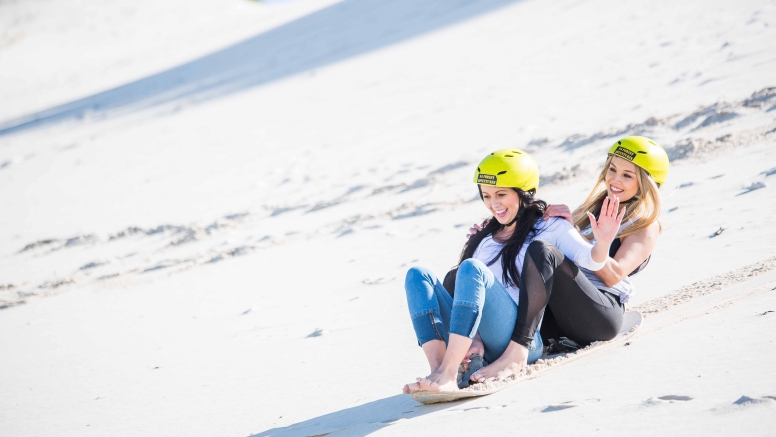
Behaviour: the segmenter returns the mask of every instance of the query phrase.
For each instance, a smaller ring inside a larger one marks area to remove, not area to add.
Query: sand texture
[[[506,436],[547,433],[548,424],[567,423],[577,435],[770,435],[776,425],[776,348],[771,334],[776,331],[776,3],[772,1],[640,2],[549,0],[413,0],[115,1],[70,2],[9,0],[0,5],[0,436],[229,436],[242,437],[462,435]],[[644,324],[626,342],[598,345],[530,367],[520,384],[485,397],[425,406],[400,393],[403,385],[429,372],[409,319],[403,284],[408,268],[422,265],[442,276],[456,263],[470,225],[488,216],[471,181],[475,164],[487,153],[507,146],[527,149],[540,165],[540,199],[575,206],[584,200],[610,146],[624,135],[647,135],[665,147],[673,165],[661,191],[663,231],[647,269],[633,278],[637,291],[628,306],[645,314]]]

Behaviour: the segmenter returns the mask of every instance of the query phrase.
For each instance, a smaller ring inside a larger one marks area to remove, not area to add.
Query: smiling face
[[[505,225],[510,223],[516,216],[520,207],[520,199],[518,193],[511,188],[482,185],[481,188],[483,201],[485,205],[491,212],[498,222]]]
[[[637,194],[639,189],[638,178],[638,172],[639,170],[635,164],[617,156],[613,156],[610,164],[605,176],[605,181],[608,197],[618,197],[622,203],[631,199]]]

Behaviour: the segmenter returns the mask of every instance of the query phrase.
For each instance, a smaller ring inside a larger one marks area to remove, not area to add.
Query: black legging
[[[564,336],[582,345],[597,341],[609,340],[615,337],[622,325],[624,309],[618,298],[610,293],[596,289],[573,262],[569,261],[557,248],[541,240],[536,240],[528,245],[521,275],[520,291],[517,320],[511,340],[528,348],[536,334],[537,326],[544,315],[541,332],[542,336],[546,338],[556,338]]]

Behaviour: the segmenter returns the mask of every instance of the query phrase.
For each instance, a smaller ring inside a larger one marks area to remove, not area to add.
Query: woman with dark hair
[[[585,278],[574,265],[582,266],[592,271],[600,270],[606,263],[610,246],[617,232],[624,213],[619,211],[618,199],[603,201],[599,218],[589,215],[590,224],[595,240],[594,245],[584,239],[568,221],[558,218],[542,220],[548,204],[534,197],[539,179],[538,168],[534,160],[525,152],[517,149],[502,149],[487,156],[478,165],[474,178],[485,206],[492,216],[485,228],[471,237],[463,248],[454,281],[448,284],[449,290],[427,269],[415,266],[408,271],[405,284],[410,314],[419,344],[422,348],[430,365],[431,374],[403,387],[405,392],[458,390],[457,377],[460,364],[467,365],[471,356],[476,353],[482,355],[489,364],[473,373],[470,379],[478,382],[505,378],[520,371],[525,365],[536,361],[542,355],[542,342],[537,329],[551,294],[583,288]],[[619,322],[613,320],[610,326],[595,326],[595,330],[612,330],[615,336],[623,317],[620,311]],[[598,332],[591,335],[609,335]]]

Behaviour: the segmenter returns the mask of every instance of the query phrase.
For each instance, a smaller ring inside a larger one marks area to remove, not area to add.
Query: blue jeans
[[[473,338],[479,332],[485,348],[485,360],[492,363],[503,354],[511,340],[517,316],[517,305],[491,271],[484,263],[475,259],[468,259],[461,263],[457,272],[454,298],[451,297],[437,277],[427,269],[420,267],[412,267],[407,273],[405,285],[409,310],[419,345],[435,339],[443,341],[447,344],[450,333]],[[541,336],[536,334],[529,350],[528,361],[530,365],[542,356],[542,345]]]

